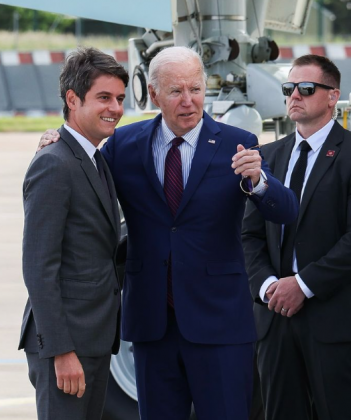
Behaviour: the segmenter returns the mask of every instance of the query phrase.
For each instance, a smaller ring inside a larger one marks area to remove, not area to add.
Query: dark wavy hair
[[[124,85],[127,87],[129,79],[127,71],[111,56],[95,48],[80,48],[68,55],[60,75],[60,95],[64,103],[63,108],[64,118],[67,122],[70,111],[66,101],[66,94],[71,88],[84,104],[86,93],[90,90],[95,79],[102,75],[110,75],[123,81]]]

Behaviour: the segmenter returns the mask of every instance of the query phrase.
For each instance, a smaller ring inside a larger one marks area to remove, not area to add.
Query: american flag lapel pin
[[[216,141],[211,139],[210,140],[209,138],[208,143],[215,144]]]
[[[333,157],[335,154],[335,150],[328,150],[326,154],[326,157]]]

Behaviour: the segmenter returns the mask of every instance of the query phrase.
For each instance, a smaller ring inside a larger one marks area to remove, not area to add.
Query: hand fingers
[[[282,314],[286,311],[283,311],[283,306],[279,305],[276,305],[274,309],[275,312],[278,313],[282,313]]]
[[[249,162],[261,162],[262,159],[258,151],[252,150],[245,150],[245,149],[242,151],[237,153],[232,157],[233,165],[237,165],[242,164]]]
[[[242,174],[246,176],[249,176],[260,171],[261,169],[261,163],[262,159],[257,151],[244,151],[245,154],[240,156],[234,154],[233,161],[231,167],[235,170],[235,174]]]
[[[61,390],[63,390],[64,384],[64,382],[62,378],[57,378],[57,387]]]
[[[291,308],[286,316],[291,317],[301,310],[303,306],[303,303],[302,303],[295,308]]]
[[[55,130],[47,130],[42,136],[39,143],[37,150],[37,152],[44,148],[46,146],[54,142],[57,142],[59,139],[59,133]]]
[[[79,379],[71,379],[70,384],[70,394],[72,395],[76,395],[78,391],[78,385],[79,387],[78,380]]]
[[[73,395],[77,394],[77,397],[80,398],[84,395],[86,387],[84,373],[76,380],[68,379],[62,380],[64,379],[58,379],[57,382],[57,387],[65,393],[67,393],[71,395]]]
[[[63,390],[64,393],[71,393],[71,383],[70,379],[64,379]]]
[[[245,148],[243,145],[239,144],[238,143],[237,150],[238,153],[246,149]]]
[[[85,390],[86,386],[85,381],[85,376],[83,372],[83,375],[78,378],[78,388],[77,397],[80,398],[84,395]]]
[[[280,312],[282,316],[285,316],[283,317],[287,316],[287,315],[289,311],[289,309],[287,309],[283,307],[282,307]]]

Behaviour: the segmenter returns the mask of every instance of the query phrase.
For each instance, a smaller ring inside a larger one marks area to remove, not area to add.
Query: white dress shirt
[[[163,118],[161,120],[161,124],[157,127],[152,144],[152,148],[153,156],[156,172],[162,186],[164,185],[164,181],[165,161],[167,153],[172,146],[171,142],[176,136],[167,126]],[[179,149],[181,156],[182,165],[183,185],[185,188],[189,175],[193,158],[196,150],[200,133],[203,124],[203,120],[202,118],[196,127],[181,137],[185,140],[179,147]]]
[[[82,147],[92,161],[96,169],[97,169],[96,162],[94,156],[95,153],[97,149],[91,142],[79,133],[72,128],[66,124],[64,124],[64,128],[73,136]]]
[[[161,120],[161,124],[157,127],[152,144],[152,148],[153,156],[156,172],[162,186],[164,185],[164,181],[165,161],[167,153],[172,146],[171,142],[176,136],[168,127],[163,117]],[[181,155],[182,166],[183,184],[184,188],[185,188],[189,175],[193,158],[195,153],[203,123],[203,119],[201,119],[196,127],[181,137],[185,140],[179,147]],[[266,189],[265,178],[261,175],[258,185],[251,191],[261,197],[265,194]],[[231,165],[231,161],[229,161],[227,165]]]
[[[322,147],[334,124],[334,120],[330,120],[326,125],[307,139],[302,138],[296,128],[296,140],[292,151],[284,184],[286,187],[290,187],[290,181],[292,172],[297,160],[298,160],[300,153],[299,146],[302,141],[307,140],[312,150],[308,151],[308,160],[301,195],[301,200],[302,198],[306,184],[317,158]],[[278,280],[277,276],[270,276],[262,285],[259,293],[260,297],[263,302],[268,302],[268,301],[265,295],[269,285]],[[308,288],[299,274],[294,275],[298,283],[306,297],[311,298],[315,294]],[[294,249],[293,262],[293,266],[292,268],[295,273],[298,273],[298,266],[295,250]],[[282,234],[282,240],[284,227],[283,225]]]

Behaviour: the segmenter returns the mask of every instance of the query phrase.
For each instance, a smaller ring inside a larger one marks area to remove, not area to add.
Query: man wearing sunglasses
[[[287,82],[282,85],[289,117],[296,122],[296,132],[263,148],[263,155],[277,178],[294,190],[300,200],[300,212],[298,222],[280,227],[264,220],[249,202],[243,225],[243,241],[252,295],[255,301],[254,308],[258,334],[257,350],[258,362],[266,420],[312,420],[312,405],[317,412],[318,420],[351,420],[351,406],[349,402],[351,387],[351,214],[351,134],[334,121],[335,107],[340,95],[340,73],[336,66],[326,58],[314,55],[306,55],[295,60]]]

